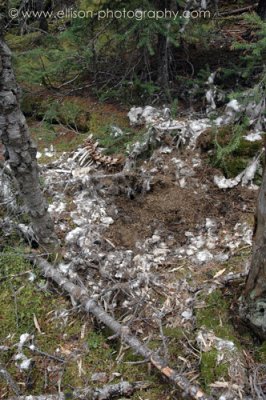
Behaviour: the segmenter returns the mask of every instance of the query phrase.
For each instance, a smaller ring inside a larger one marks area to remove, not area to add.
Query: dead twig
[[[233,10],[222,12],[220,14],[220,11],[217,15],[218,18],[222,16],[228,16],[232,15],[239,14],[250,11],[255,10],[258,5],[258,3],[255,3],[255,4],[248,6]]]
[[[235,273],[236,274],[231,273],[223,277],[218,278],[220,279],[215,279],[211,281],[207,281],[203,284],[196,287],[189,287],[189,291],[192,293],[196,293],[201,291],[204,290],[209,287],[208,284],[216,285],[219,286],[223,286],[231,282],[242,280],[248,276],[248,271],[243,271],[245,272]]]
[[[231,282],[239,280],[242,280],[248,276],[248,271],[246,271],[242,272],[233,274],[229,274],[225,276],[224,277],[219,279],[219,281],[221,284],[225,284]]]
[[[153,351],[147,347],[129,331],[128,327],[122,325],[107,313],[93,300],[89,296],[86,290],[76,285],[65,277],[47,261],[42,258],[38,258],[33,256],[29,259],[38,266],[45,277],[51,279],[71,296],[75,301],[80,303],[86,312],[95,316],[100,321],[110,328],[113,332],[118,334],[124,344],[128,345],[133,349],[136,354],[141,355],[144,359],[149,360],[154,367],[161,372],[162,375],[167,378],[182,391],[184,392],[184,395],[196,400],[212,400],[213,398],[207,395],[196,385],[192,385],[187,378],[180,374],[176,371],[169,367],[164,359],[160,357]]]
[[[64,359],[50,354],[42,351],[38,349],[35,345],[30,345],[32,346],[24,346],[28,349],[34,353],[36,353],[40,355],[53,360],[61,363],[65,363],[65,361]]]
[[[259,365],[254,369],[253,378],[253,388],[258,400],[265,400],[266,398],[265,390],[266,382],[265,378],[266,366],[266,365],[261,364],[263,365]],[[264,376],[264,381],[263,379]]]
[[[0,282],[10,279],[17,278],[15,277],[20,277],[31,273],[32,272],[31,270],[27,270],[27,271],[16,274],[12,274],[1,277],[0,278]]]

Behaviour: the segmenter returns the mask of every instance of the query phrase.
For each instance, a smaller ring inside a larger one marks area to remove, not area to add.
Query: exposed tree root
[[[93,300],[89,296],[86,290],[73,283],[65,277],[47,261],[42,258],[31,256],[30,260],[38,266],[45,277],[51,279],[59,286],[67,292],[75,301],[80,303],[85,311],[95,316],[100,321],[110,328],[115,334],[121,338],[122,342],[128,345],[133,349],[135,353],[143,357],[153,365],[161,374],[169,379],[177,388],[183,392],[185,396],[189,397],[196,400],[210,400],[214,398],[208,396],[196,385],[191,384],[188,379],[181,374],[169,367],[164,359],[160,357],[153,351],[144,345],[141,341],[131,334],[127,326],[122,325],[109,315]]]

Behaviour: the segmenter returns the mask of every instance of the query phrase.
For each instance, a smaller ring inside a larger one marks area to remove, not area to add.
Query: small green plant
[[[94,332],[91,332],[88,339],[88,345],[90,349],[96,349],[100,347],[103,343],[103,339],[101,335]]]
[[[249,124],[248,118],[244,117],[243,121],[236,125],[231,127],[231,132],[230,137],[226,144],[221,145],[219,139],[219,130],[216,126],[213,127],[214,139],[215,153],[214,158],[214,165],[220,167],[228,174],[226,175],[230,175],[227,164],[229,159],[239,148],[244,135],[247,131]],[[228,129],[230,132],[230,127]]]
[[[177,118],[178,114],[179,105],[178,105],[179,103],[178,98],[175,98],[172,103],[171,106],[171,116],[173,119]]]
[[[85,110],[78,104],[73,101],[66,100],[62,102],[57,100],[53,100],[48,102],[46,108],[43,119],[46,122],[50,124],[61,124],[65,125],[70,128],[74,128],[76,131],[80,131],[84,132],[89,131],[90,125],[89,123],[90,119],[90,114]]]

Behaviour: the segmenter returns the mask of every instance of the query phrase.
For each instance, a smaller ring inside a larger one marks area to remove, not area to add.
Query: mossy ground
[[[253,337],[246,326],[242,326],[240,321],[237,316],[237,311],[233,304],[241,294],[243,288],[241,284],[227,289],[215,289],[212,293],[201,295],[199,299],[201,306],[196,311],[196,323],[197,329],[205,328],[209,331],[212,331],[216,337],[233,342],[239,352],[248,356],[248,362],[255,364],[257,363],[266,364],[266,342],[258,343],[256,338]],[[215,381],[228,380],[228,372],[229,364],[223,361],[218,363],[217,358],[218,352],[214,347],[210,351],[202,352],[200,362],[200,380],[207,393],[210,390],[209,385]],[[201,305],[203,301],[204,306]]]
[[[198,329],[203,328],[213,332],[215,336],[225,340],[233,341],[239,347],[238,335],[235,331],[233,326],[230,321],[230,300],[226,297],[225,293],[220,290],[216,290],[208,295],[204,294],[200,300],[204,302],[205,306],[196,310],[196,323]],[[210,351],[202,352],[200,362],[200,379],[204,388],[208,393],[210,384],[218,380],[222,380],[228,378],[228,369],[229,365],[225,362],[218,362],[217,355],[218,357],[218,352],[214,347]]]
[[[159,400],[164,392],[166,400],[169,389],[168,385],[158,383],[158,376],[150,373],[147,364],[135,365],[127,362],[141,360],[130,351],[126,350],[122,361],[118,362],[115,360],[121,347],[108,342],[106,333],[97,329],[90,318],[72,307],[70,303],[61,293],[51,286],[44,286],[45,282],[42,278],[25,259],[23,255],[24,248],[6,248],[0,255],[0,306],[1,310],[0,325],[0,345],[8,346],[10,350],[1,353],[1,360],[7,367],[9,371],[20,385],[21,390],[29,394],[52,393],[58,391],[58,382],[61,381],[61,389],[66,392],[71,391],[71,387],[100,386],[110,381],[119,382],[121,376],[123,380],[136,381],[150,381],[151,385],[148,389],[131,397],[136,400],[142,395],[151,400]],[[65,362],[61,363],[27,349],[23,350],[24,354],[33,360],[32,368],[22,373],[15,365],[14,357],[17,351],[16,344],[23,333],[34,335],[34,342],[38,349],[49,354],[64,358]],[[91,382],[91,374],[103,371],[106,375],[106,382]],[[1,382],[0,396],[12,395],[6,384]],[[30,281],[29,276],[30,271],[36,274],[36,280]],[[38,322],[40,331],[36,330],[35,316]]]
[[[95,112],[92,116],[91,122],[92,128],[87,133],[78,133],[65,126],[56,124],[48,124],[44,122],[37,122],[32,119],[29,122],[32,136],[37,143],[39,152],[41,152],[52,145],[57,154],[57,155],[63,152],[71,152],[84,143],[89,134],[92,133],[95,141],[99,142],[99,147],[104,149],[104,154],[126,154],[127,148],[137,140],[142,138],[144,134],[144,130],[134,129],[131,128],[126,121],[122,121],[118,118],[108,115],[103,119],[100,113]],[[120,122],[119,126],[126,133],[122,136],[116,138],[111,136],[111,125],[116,125],[117,122]],[[40,161],[43,163],[51,161],[43,155]]]
[[[266,364],[266,341],[263,342],[257,346],[256,345],[255,352],[255,357],[258,362],[262,364]]]
[[[201,380],[203,384],[203,388],[204,386],[208,392],[208,386],[212,383],[219,380],[220,381],[224,379],[228,378],[228,364],[223,362],[222,362],[218,364],[217,360],[218,352],[217,350],[211,350],[211,351],[204,353],[202,353],[201,358],[201,365],[200,369],[201,375]]]
[[[262,148],[262,141],[257,141],[251,142],[246,140],[243,136],[248,133],[248,129],[242,128],[238,132],[234,131],[235,127],[230,125],[224,127],[208,129],[201,137],[198,144],[205,153],[210,151],[209,160],[211,164],[219,168],[227,178],[235,177],[245,169],[253,157],[258,155]],[[256,183],[260,184],[260,177],[256,175]]]
[[[92,373],[105,372],[109,380],[114,372],[121,374],[124,380],[149,380],[152,388],[131,397],[135,400],[142,398],[152,400],[171,399],[169,386],[162,383],[158,375],[154,374],[150,375],[147,364],[133,364],[141,360],[128,349],[120,362],[115,361],[121,347],[107,340],[108,335],[96,329],[89,317],[76,311],[64,296],[53,287],[41,288],[45,282],[38,274],[34,283],[28,280],[29,274],[18,275],[33,268],[26,262],[21,254],[25,249],[8,248],[0,254],[0,306],[1,310],[0,325],[0,344],[11,346],[11,351],[2,354],[5,365],[27,393],[41,394],[45,387],[46,392],[57,392],[60,375],[62,389],[68,391],[71,386],[95,385],[90,379]],[[130,128],[124,110],[115,105],[97,103],[94,99],[68,96],[63,101],[50,94],[42,84],[46,74],[45,68],[49,68],[53,86],[59,86],[62,82],[56,80],[60,74],[67,81],[66,69],[63,60],[71,49],[71,43],[63,37],[54,45],[49,37],[45,38],[37,32],[21,36],[9,34],[7,39],[13,51],[17,77],[26,94],[22,103],[22,109],[31,118],[30,125],[32,134],[37,142],[40,151],[52,144],[58,153],[73,150],[82,143],[88,134],[92,133],[101,146],[107,148],[107,154],[124,153],[127,145],[142,137],[144,131]],[[217,290],[209,295],[204,295],[205,306],[196,310],[196,328],[204,326],[223,339],[233,340],[238,346],[242,345],[230,319],[230,305],[232,298],[226,296],[224,292]],[[25,350],[25,354],[35,360],[32,370],[22,373],[15,367],[13,357],[17,348],[12,346],[19,341],[19,336],[26,332],[34,335],[36,344],[40,350],[63,357],[67,361],[62,365],[44,356]],[[231,154],[227,156],[219,166],[228,177],[234,176],[241,172],[248,162],[260,149],[260,144],[247,142],[242,140],[239,147]],[[227,364],[217,364],[217,352],[213,350],[202,355],[200,365],[201,381],[205,388],[216,379],[227,378]],[[171,363],[176,364],[178,355],[182,355],[182,341],[185,335],[181,328],[163,327],[166,339]],[[229,127],[219,130],[218,145],[225,147],[230,143],[233,130]],[[236,271],[236,264],[240,264],[249,255],[242,252],[225,265],[226,271]],[[266,363],[266,343],[256,346],[255,355],[259,362]],[[117,125],[128,134],[120,138],[112,138],[110,125]],[[163,345],[160,337],[154,337],[148,345],[155,350]],[[204,278],[211,279],[220,267],[215,266],[212,271],[200,272]],[[16,247],[17,237],[11,237],[8,243]],[[0,394],[8,395],[8,387],[0,388]],[[41,334],[36,328],[34,321],[34,314],[40,326]],[[215,146],[213,134],[210,140],[212,150]],[[66,310],[70,313],[66,322],[63,315]],[[45,55],[45,48],[49,43],[49,54]],[[75,128],[81,128],[82,134],[75,132]],[[57,63],[61,69],[53,68]],[[50,161],[43,157],[42,162]],[[252,343],[249,337],[248,344]]]
[[[10,350],[2,354],[2,360],[16,381],[20,382],[22,391],[28,394],[53,393],[58,391],[58,382],[61,381],[61,390],[66,392],[71,391],[71,387],[101,386],[110,381],[117,382],[121,379],[131,381],[150,381],[151,387],[130,397],[134,400],[142,398],[152,400],[171,399],[169,386],[164,383],[156,373],[151,373],[148,364],[133,364],[141,359],[130,350],[123,350],[124,356],[118,361],[116,359],[121,349],[119,343],[107,341],[107,333],[96,328],[91,318],[72,307],[71,303],[53,286],[44,287],[46,281],[34,271],[37,275],[34,281],[29,281],[29,274],[24,274],[25,270],[32,270],[32,266],[23,257],[24,248],[16,249],[18,237],[9,238],[9,243],[15,248],[7,247],[7,242],[3,243],[4,252],[0,253],[0,307],[3,311],[0,320],[0,344],[9,346]],[[43,85],[44,69],[55,62],[60,63],[56,57],[60,55],[56,49],[51,49],[49,56],[44,56],[44,42],[48,40],[38,35],[26,35],[19,37],[11,34],[6,38],[13,51],[17,78],[23,89],[22,108],[27,117],[32,135],[38,146],[40,152],[53,145],[58,155],[62,152],[75,150],[91,133],[100,146],[105,148],[108,154],[125,153],[127,146],[141,138],[144,130],[130,128],[125,110],[116,105],[96,102],[94,99],[71,96],[62,98],[50,94]],[[65,362],[61,363],[43,355],[24,350],[25,355],[33,360],[33,366],[30,370],[22,372],[16,367],[13,358],[16,352],[15,343],[19,342],[20,335],[26,332],[34,336],[34,343],[41,351],[64,358]],[[169,338],[171,357],[174,361],[176,355],[178,338],[175,330],[166,330],[166,334]],[[91,375],[97,372],[105,372],[108,382],[91,382]],[[116,125],[127,134],[117,138],[111,137],[111,125]],[[0,388],[0,397],[12,395],[5,383]],[[160,339],[152,341],[151,346],[155,349],[162,344]],[[45,163],[54,159],[43,156],[39,161]],[[40,333],[36,327],[34,319],[38,321]],[[53,79],[53,85],[61,84]],[[22,55],[25,48],[30,50]],[[65,317],[66,311],[70,316]]]
[[[52,144],[57,152],[71,151],[83,142],[88,134],[92,134],[101,147],[105,148],[106,154],[124,154],[128,146],[143,135],[144,130],[131,128],[125,110],[119,106],[109,103],[101,103],[90,97],[68,96],[54,93],[46,89],[47,70],[49,70],[50,84],[55,87],[60,86],[62,76],[64,83],[69,78],[71,79],[79,70],[75,71],[65,65],[67,58],[72,58],[75,51],[75,43],[73,44],[65,32],[55,35],[42,35],[38,32],[17,36],[17,31],[8,34],[6,39],[13,52],[15,71],[18,82],[22,88],[22,99],[21,104],[22,110],[30,122],[32,135],[37,142],[40,151]],[[125,135],[116,138],[111,135],[111,125],[116,125],[124,131]],[[44,156],[40,161],[45,162],[50,161]]]
[[[235,342],[237,336],[231,323],[230,322],[230,299],[225,297],[227,296],[220,290],[214,290],[211,294],[206,296],[204,294],[202,299],[205,303],[205,306],[198,309],[196,315],[198,328],[203,327],[207,328],[208,330],[212,330],[217,337],[227,340],[231,340]]]

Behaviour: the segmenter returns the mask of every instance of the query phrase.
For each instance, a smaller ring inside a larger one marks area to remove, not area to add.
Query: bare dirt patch
[[[151,193],[137,195],[134,199],[130,199],[123,195],[117,196],[114,201],[118,211],[118,215],[114,224],[107,230],[106,235],[115,245],[133,249],[136,243],[152,236],[155,230],[159,230],[166,237],[172,236],[176,244],[183,245],[186,241],[185,231],[196,232],[205,222],[206,218],[215,218],[225,225],[234,226],[236,223],[247,219],[247,212],[251,217],[254,210],[256,192],[242,187],[238,187],[224,191],[217,188],[212,181],[216,170],[204,163],[201,167],[195,169],[196,173],[185,188],[180,187],[175,177],[173,167],[169,168],[167,173],[159,174],[154,178]],[[169,156],[165,156],[165,160],[169,165]]]

